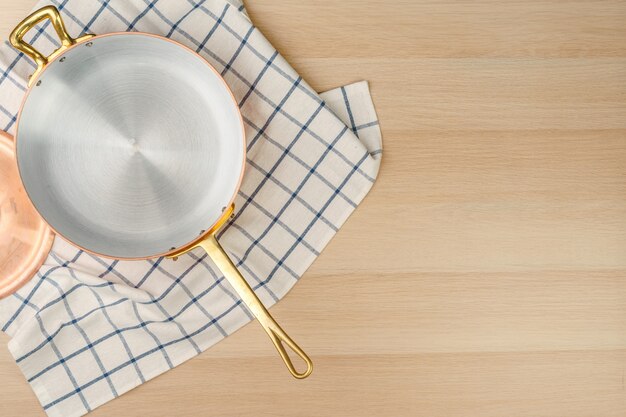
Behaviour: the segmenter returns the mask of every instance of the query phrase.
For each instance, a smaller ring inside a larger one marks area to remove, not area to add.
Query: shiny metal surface
[[[15,163],[12,138],[0,131],[0,299],[13,293],[34,276],[47,257],[53,241],[54,235],[32,206],[22,186]]]
[[[21,178],[34,205],[53,229],[76,245],[102,255],[117,258],[145,258],[157,256],[190,244],[213,225],[234,199],[244,167],[245,139],[239,111],[230,92],[221,78],[206,62],[193,52],[171,41],[144,34],[111,34],[93,38],[88,42],[71,47],[48,64],[27,95],[19,118],[16,149]]]

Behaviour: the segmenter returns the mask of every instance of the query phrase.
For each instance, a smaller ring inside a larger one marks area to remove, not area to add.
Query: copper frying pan
[[[15,161],[12,137],[0,130],[0,298],[7,297],[16,291],[33,277],[44,262],[51,248],[54,238],[53,233],[39,215],[30,202],[22,186]]]
[[[245,133],[238,105],[221,75],[197,53],[172,40],[147,33],[115,33],[97,36],[85,35],[75,40],[68,34],[58,10],[51,5],[35,12],[20,23],[10,36],[12,45],[37,62],[37,70],[32,77],[18,118],[15,146],[20,178],[34,207],[57,234],[86,251],[104,257],[120,259],[145,259],[165,256],[175,258],[195,248],[204,249],[266,331],[293,376],[302,380],[312,373],[312,361],[274,320],[217,241],[215,234],[230,218],[245,167]],[[61,47],[48,57],[24,41],[25,34],[46,19],[50,20],[61,41]],[[294,366],[284,346],[291,348],[307,365],[301,373]]]

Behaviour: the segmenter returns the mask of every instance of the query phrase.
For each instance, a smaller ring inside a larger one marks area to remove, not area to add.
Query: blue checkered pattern
[[[361,82],[319,95],[311,89],[253,25],[240,0],[53,0],[39,3],[38,7],[51,2],[60,9],[71,34],[143,31],[169,37],[201,53],[223,76],[239,102],[245,123],[248,153],[247,170],[236,204],[236,216],[217,237],[265,304],[271,307],[291,289],[370,190],[377,175],[382,154],[380,129],[366,82]],[[49,416],[80,416],[200,353],[249,322],[253,318],[206,255],[198,250],[175,261],[161,259],[137,262],[102,260],[57,239],[45,265],[25,287],[0,303],[0,328],[11,336],[9,348]],[[27,76],[34,71],[34,64],[7,44],[0,47],[0,128],[13,133],[20,104],[25,92]],[[26,36],[39,49],[48,53],[59,44],[51,27],[46,22]]]

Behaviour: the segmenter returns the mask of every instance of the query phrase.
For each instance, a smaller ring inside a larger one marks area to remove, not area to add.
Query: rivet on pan
[[[59,60],[61,63],[66,61],[66,57],[63,57]]]
[[[177,247],[174,247],[170,248],[170,251],[174,251],[176,248]]]
[[[89,42],[87,43],[86,44],[87,47],[92,47],[93,46],[93,42]]]
[[[36,86],[40,86],[42,83],[42,82],[40,79],[36,84]]]
[[[203,235],[206,231],[207,230],[201,230],[200,235]]]

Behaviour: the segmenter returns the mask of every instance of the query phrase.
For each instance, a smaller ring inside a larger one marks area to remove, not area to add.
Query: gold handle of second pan
[[[291,374],[296,378],[303,379],[309,376],[313,370],[313,366],[312,362],[305,352],[294,342],[273,318],[227,255],[215,237],[215,235],[211,235],[199,244],[203,247],[237,293],[262,326],[272,341],[286,365]],[[306,363],[306,369],[304,372],[299,372],[295,367],[284,345],[289,347],[294,352]]]
[[[209,230],[205,239],[171,256],[175,258],[197,247],[202,247],[220,270],[233,288],[264,329],[272,341],[291,374],[298,379],[305,379],[313,372],[313,365],[311,360],[305,352],[288,335],[273,318],[233,263],[215,237],[215,233],[226,223],[233,213],[234,207],[232,206],[225,210],[221,218],[211,230]],[[306,368],[303,372],[298,371],[294,365],[285,346],[287,346],[304,361]]]
[[[13,47],[22,52],[34,60],[37,65],[37,69],[31,78],[29,85],[30,86],[32,82],[43,70],[53,57],[56,57],[73,45],[77,43],[93,37],[93,35],[85,35],[77,39],[72,38],[67,31],[63,20],[57,8],[53,6],[46,6],[34,12],[17,25],[10,36],[10,41]],[[61,43],[60,48],[53,52],[50,56],[46,56],[24,40],[25,35],[38,24],[49,19],[55,30]]]

